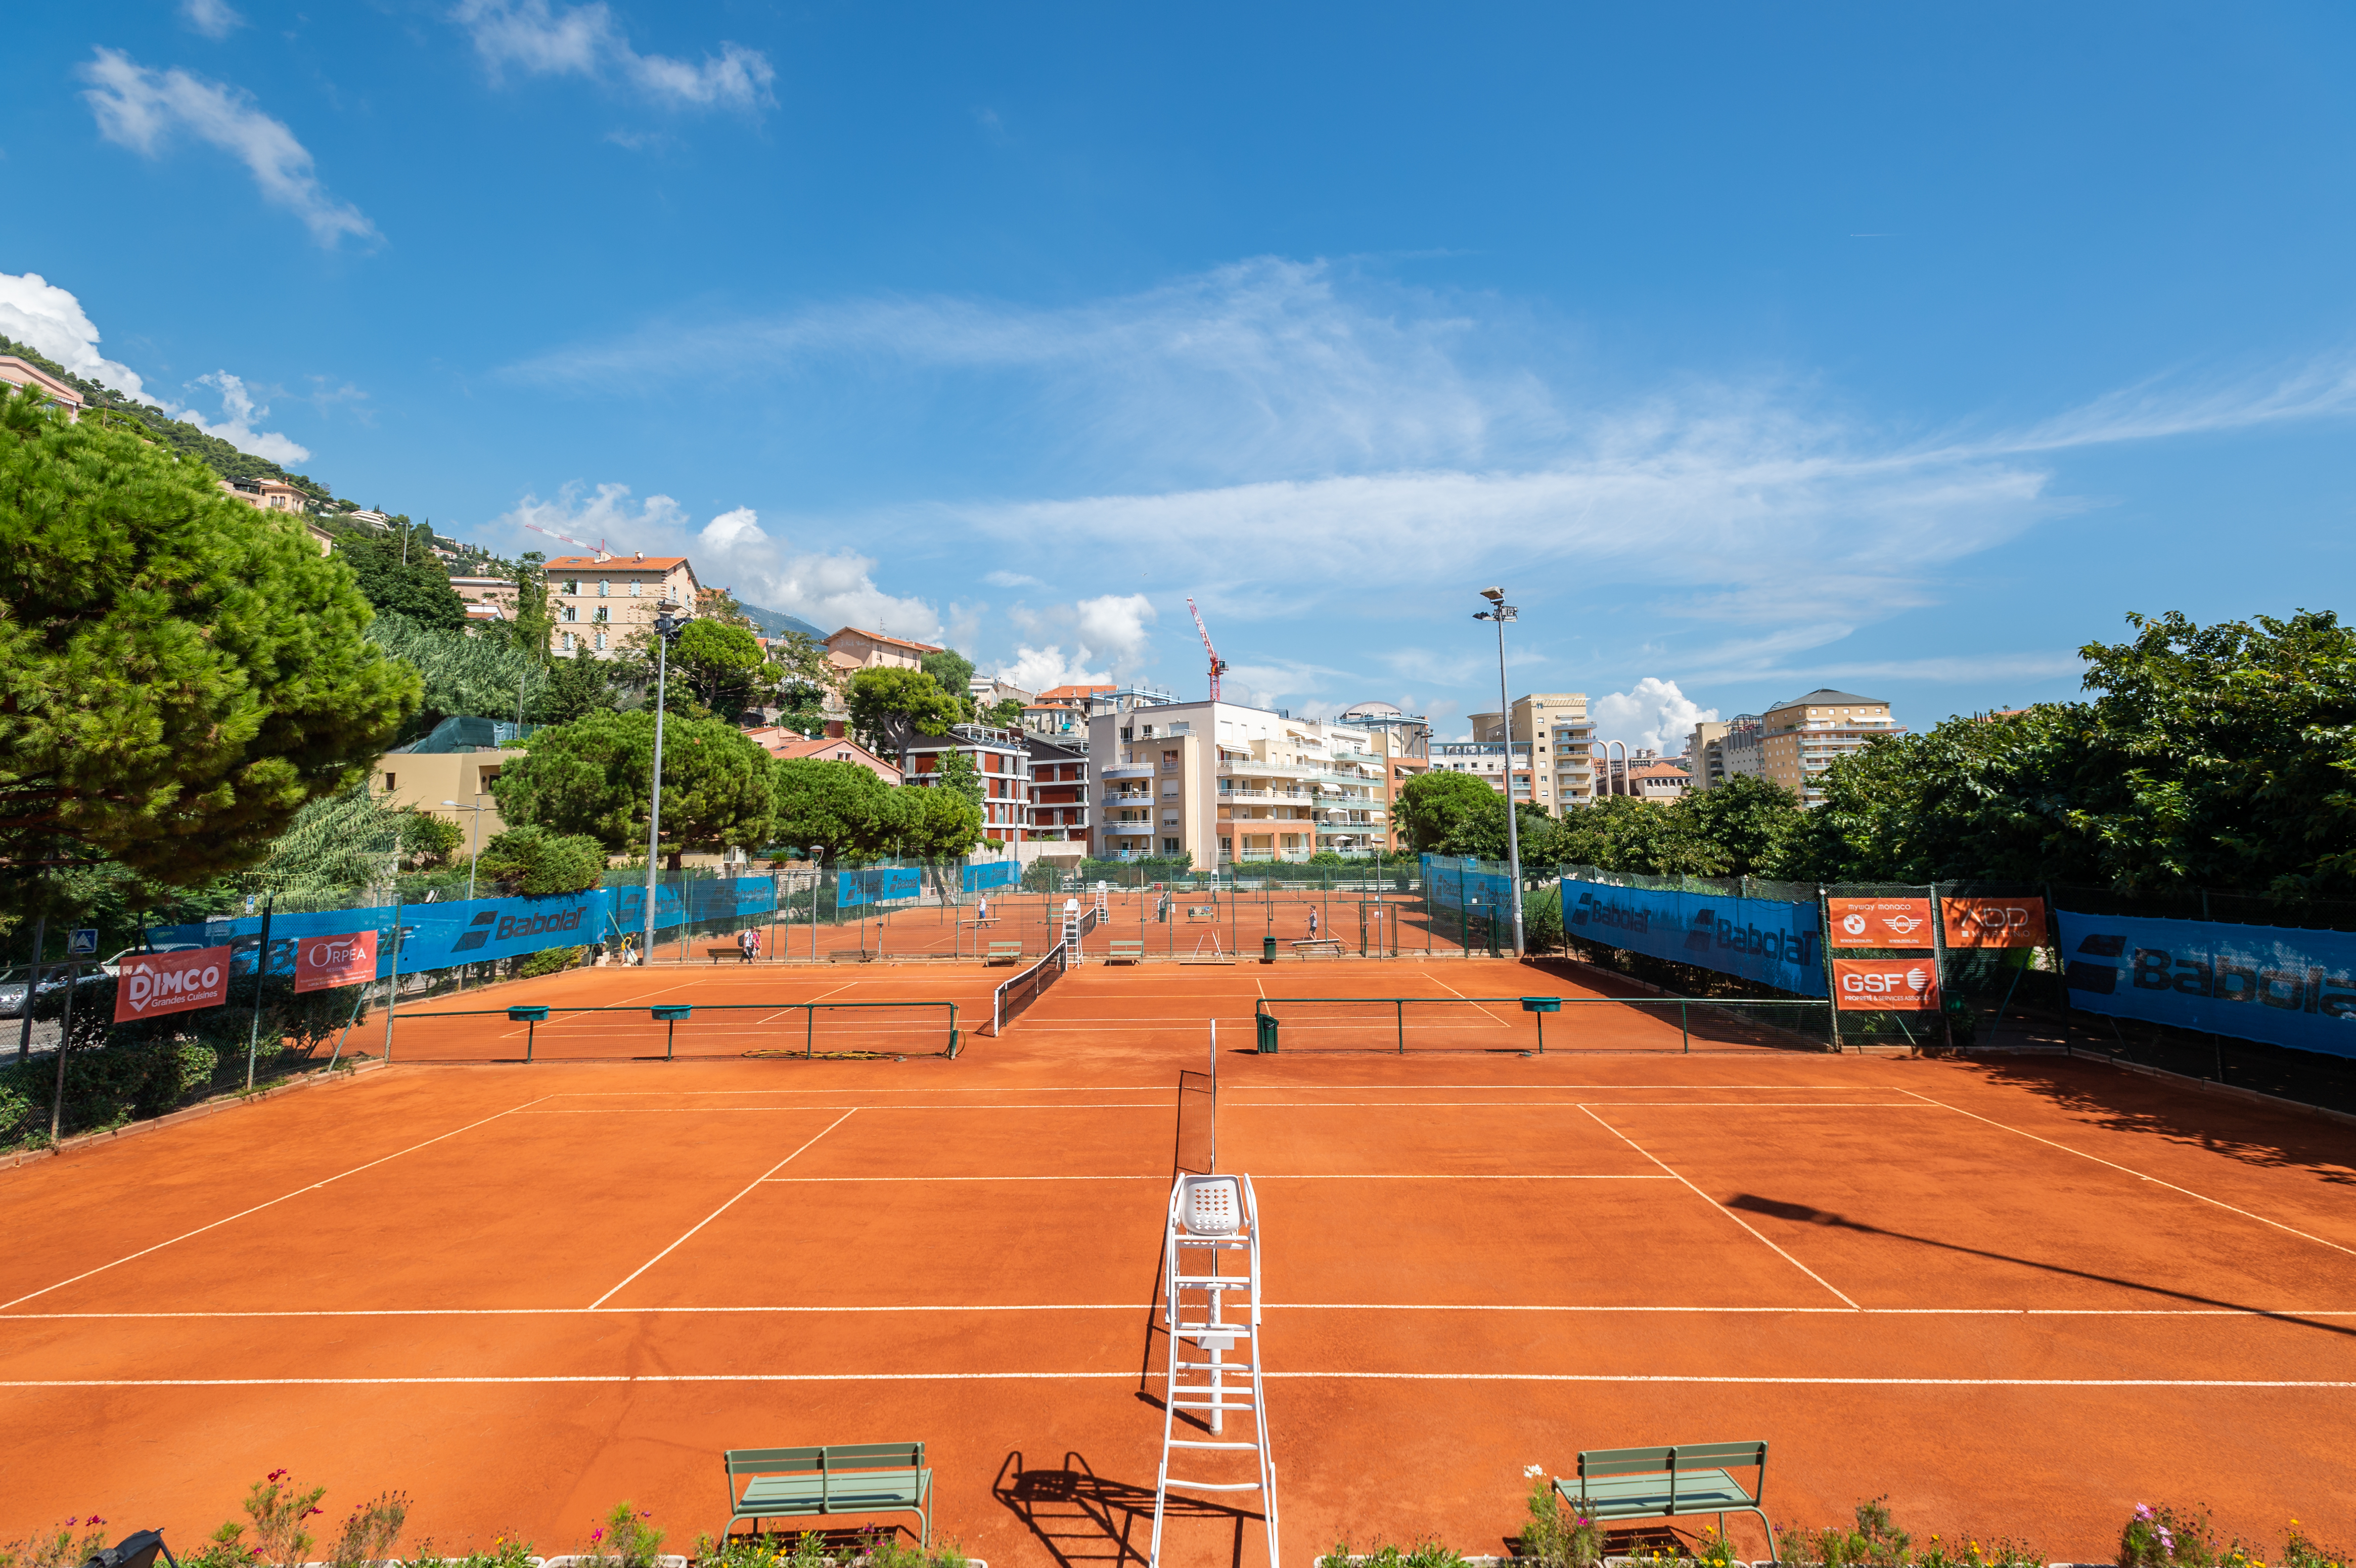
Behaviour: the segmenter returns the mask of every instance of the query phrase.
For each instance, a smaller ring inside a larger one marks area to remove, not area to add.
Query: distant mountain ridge
[[[741,611],[765,635],[776,636],[791,632],[799,633],[821,643],[829,634],[810,623],[792,615],[744,603],[741,599],[738,603]]]

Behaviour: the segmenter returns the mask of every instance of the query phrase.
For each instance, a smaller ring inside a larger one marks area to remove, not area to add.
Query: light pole
[[[1497,629],[1501,703],[1500,712],[1504,740],[1504,767],[1507,812],[1509,879],[1510,882],[1514,953],[1518,960],[1525,955],[1523,904],[1513,768],[1510,709],[1503,635],[1504,624],[1517,618],[1517,608],[1505,603],[1503,588],[1494,586],[1481,591],[1482,596],[1490,602],[1490,609],[1475,613],[1474,618],[1494,621]],[[1534,750],[1533,782],[1536,773]]]
[[[477,791],[475,805],[466,805],[447,799],[442,803],[447,808],[474,813],[472,838],[473,847],[469,868],[468,894],[469,902],[475,898],[477,863],[479,858],[480,841],[480,815],[490,808],[480,805],[481,793]]]
[[[654,623],[659,652],[658,691],[650,804],[648,866],[641,965],[650,963],[655,945],[659,829],[659,799],[662,775],[664,716],[668,646],[681,632],[690,618],[676,613],[682,606],[666,597],[656,603],[658,614]]]

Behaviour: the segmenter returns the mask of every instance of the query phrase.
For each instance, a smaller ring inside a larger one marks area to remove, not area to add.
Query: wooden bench
[[[763,1520],[912,1512],[920,1517],[920,1543],[929,1547],[931,1479],[922,1442],[729,1450],[724,1454],[730,1512],[721,1536],[724,1542],[734,1523],[749,1520],[757,1536]]]
[[[1567,1505],[1599,1522],[1715,1514],[1722,1538],[1727,1512],[1749,1512],[1757,1516],[1767,1534],[1770,1562],[1778,1557],[1772,1526],[1760,1504],[1768,1445],[1763,1441],[1586,1451],[1579,1453],[1577,1477],[1557,1477],[1553,1485]],[[1757,1477],[1748,1490],[1730,1475],[1731,1467],[1755,1467]]]
[[[1001,963],[1012,964],[1019,963],[1023,955],[1023,944],[1019,941],[999,941],[989,944],[985,959],[985,964],[993,965]]]
[[[1109,943],[1108,958],[1104,961],[1109,964],[1126,964],[1134,965],[1141,963],[1144,952],[1143,941],[1130,941],[1117,940]]]
[[[1330,937],[1317,937],[1294,940],[1290,944],[1296,951],[1304,948],[1331,948],[1336,957],[1341,956],[1341,939]]]
[[[706,946],[703,951],[716,965],[723,957],[733,956],[743,962],[751,962],[754,955],[734,943]]]

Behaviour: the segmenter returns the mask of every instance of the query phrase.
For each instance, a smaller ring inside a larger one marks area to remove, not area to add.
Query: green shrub
[[[586,951],[585,947],[574,946],[542,949],[523,959],[517,971],[519,976],[527,978],[560,971],[581,960]]]
[[[2293,1519],[2286,1530],[2284,1549],[2276,1568],[2350,1568],[2350,1554],[2343,1549],[2321,1544],[2306,1536],[2299,1520]]]
[[[0,1545],[0,1568],[76,1568],[110,1544],[102,1519],[92,1515],[86,1519],[70,1518],[52,1531]],[[84,1532],[75,1535],[78,1527]]]
[[[597,840],[587,836],[558,834],[538,826],[522,826],[496,834],[484,848],[476,863],[476,871],[502,893],[538,896],[575,893],[598,886],[607,868],[607,852]]]
[[[2237,1539],[2221,1543],[2207,1509],[2179,1510],[2170,1506],[2138,1505],[2123,1529],[2116,1561],[2119,1568],[2253,1568],[2262,1561],[2253,1549]]]
[[[1365,1568],[1465,1568],[1462,1555],[1429,1538],[1405,1549],[1392,1542],[1376,1542],[1363,1552],[1355,1552],[1347,1541],[1337,1541],[1330,1552],[1317,1560],[1316,1568],[1354,1568],[1354,1559]]]
[[[1596,1520],[1567,1509],[1553,1487],[1552,1480],[1541,1472],[1533,1479],[1526,1500],[1526,1519],[1517,1541],[1517,1555],[1536,1561],[1546,1568],[1594,1568],[1602,1557],[1603,1533]]]
[[[578,1554],[582,1561],[575,1568],[653,1568],[666,1532],[648,1524],[650,1511],[638,1509],[626,1499],[615,1506],[602,1525],[593,1531],[589,1545]]]

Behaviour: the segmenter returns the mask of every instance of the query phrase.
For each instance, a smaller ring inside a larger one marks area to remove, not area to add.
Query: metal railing
[[[513,1005],[506,1008],[397,1012],[395,1024],[436,1018],[496,1017],[528,1024],[523,1062],[533,1061],[537,1024],[558,1015],[594,1014],[646,1014],[650,1021],[667,1024],[665,1060],[675,1060],[676,1024],[691,1020],[694,1013],[760,1012],[783,1015],[798,1009],[805,1013],[805,1059],[814,1058],[815,1015],[819,1011],[852,1011],[880,1009],[945,1009],[948,1037],[942,1054],[955,1056],[958,1044],[955,1001],[787,1002],[627,1006]],[[739,1053],[749,1056],[771,1056],[787,1053],[762,1048]]]

